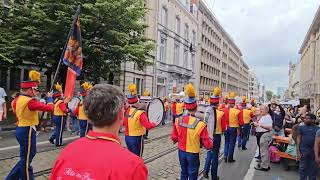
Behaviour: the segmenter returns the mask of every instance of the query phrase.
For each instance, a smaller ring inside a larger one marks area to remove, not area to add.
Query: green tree
[[[147,60],[151,55],[154,45],[153,41],[145,37],[144,32],[147,26],[142,20],[147,10],[144,6],[144,0],[76,0],[72,1],[64,0],[17,0],[11,7],[8,14],[0,13],[0,54],[8,58],[13,60],[14,65],[19,65],[24,60],[33,62],[42,67],[48,65],[52,65],[51,71],[54,72],[57,66],[72,20],[72,16],[75,12],[78,5],[81,5],[80,21],[82,33],[82,40],[84,60],[84,68],[82,76],[86,79],[98,82],[100,78],[107,79],[115,74],[119,72],[121,62],[131,61],[135,62],[140,69],[149,64]],[[1,6],[0,11],[4,11]],[[66,75],[61,75],[62,79]]]
[[[272,96],[274,95],[272,91],[268,90],[267,92],[266,90],[266,96],[268,101],[271,101]]]

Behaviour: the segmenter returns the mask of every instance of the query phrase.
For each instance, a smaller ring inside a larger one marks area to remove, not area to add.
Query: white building
[[[299,99],[300,89],[300,62],[295,63],[289,62],[289,89],[288,87],[289,93],[289,97],[296,99]]]

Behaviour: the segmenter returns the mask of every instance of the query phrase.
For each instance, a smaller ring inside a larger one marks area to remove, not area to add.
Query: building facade
[[[294,99],[299,99],[300,89],[300,62],[295,63],[289,62],[289,85],[288,89],[289,97],[293,98]]]
[[[201,96],[206,96],[211,94],[212,90],[215,86],[220,86],[223,92],[231,91],[235,91],[237,95],[248,95],[248,89],[249,67],[244,61],[240,50],[231,38],[218,22],[218,21],[202,0],[198,1],[198,2],[198,17],[197,19],[199,24],[198,29],[198,42],[199,44],[197,49],[198,53],[196,67],[198,72],[196,80],[196,86]]]
[[[257,102],[259,99],[259,95],[260,83],[259,85],[258,80],[256,76],[253,72],[250,71],[249,74],[249,82],[248,97],[249,99],[254,98]]]
[[[299,63],[300,63],[300,99],[304,99],[310,102],[310,106],[313,112],[319,109],[320,99],[320,38],[320,6],[317,12],[301,46],[299,53],[301,55]]]

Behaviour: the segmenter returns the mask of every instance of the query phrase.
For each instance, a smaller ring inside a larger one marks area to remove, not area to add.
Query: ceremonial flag
[[[83,64],[82,46],[81,39],[80,20],[78,15],[76,22],[73,25],[73,31],[72,31],[68,40],[67,46],[65,50],[63,61],[65,65],[66,65],[70,68],[79,76],[81,72]]]

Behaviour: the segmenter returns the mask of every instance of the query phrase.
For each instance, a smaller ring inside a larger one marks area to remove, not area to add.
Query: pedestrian
[[[213,110],[214,120],[214,122],[207,122],[213,117],[207,117],[210,119],[206,119],[207,125],[213,125],[213,128],[209,130],[209,127],[208,129],[209,133],[213,135],[212,142],[213,140],[214,145],[213,149],[207,151],[207,155],[204,168],[204,177],[209,179],[209,175],[210,167],[211,165],[211,179],[214,180],[218,180],[219,178],[217,172],[218,174],[219,157],[221,141],[221,136],[226,130],[226,119],[223,111],[218,109],[219,104],[220,100],[221,89],[219,87],[215,87],[213,91],[213,95],[210,98],[210,105],[208,111],[209,111]]]
[[[6,119],[7,119],[7,112],[6,99],[5,99],[7,95],[5,91],[1,86],[0,88],[0,122]],[[0,133],[2,129],[0,125]],[[1,135],[0,138],[1,139],[2,139]]]
[[[172,133],[171,138],[174,143],[178,142],[178,149],[179,149],[178,153],[181,171],[181,176],[180,180],[197,180],[198,174],[200,163],[199,157],[200,149],[200,142],[202,141],[204,147],[208,149],[212,149],[213,145],[212,141],[208,138],[208,132],[205,123],[199,119],[195,118],[195,114],[197,110],[197,104],[195,96],[195,92],[193,86],[190,84],[188,84],[185,89],[186,93],[188,96],[185,100],[185,106],[189,113],[175,119],[175,123],[174,124]]]
[[[84,110],[83,102],[84,96],[85,98],[88,92],[89,92],[92,87],[92,84],[88,82],[83,82],[80,88],[80,93],[82,97],[81,101],[78,103],[77,107],[74,111],[73,114],[77,116],[79,122],[80,132],[80,137],[84,137],[88,132],[88,131],[92,129],[92,125],[88,122],[88,119],[86,114]]]
[[[31,164],[33,159],[36,154],[36,130],[35,126],[39,124],[38,111],[43,111],[52,112],[53,108],[53,103],[52,94],[50,91],[47,95],[48,99],[47,98],[48,105],[43,104],[34,98],[39,93],[38,86],[40,82],[40,73],[36,71],[32,70],[29,73],[30,81],[24,81],[20,82],[21,92],[19,96],[13,105],[18,121],[17,127],[15,132],[16,134],[16,138],[20,146],[20,159],[17,163],[13,168],[5,180],[20,179],[30,179],[34,179],[33,170]]]
[[[167,119],[169,112],[169,105],[168,101],[166,97],[164,97],[163,100],[164,104],[164,108],[165,112],[164,113],[164,117],[161,124],[164,125],[166,124],[164,123],[168,120]]]
[[[241,112],[240,110],[234,108],[235,104],[235,94],[234,92],[230,92],[228,98],[228,107],[223,110],[226,116],[227,120],[227,125],[228,123],[227,129],[225,133],[224,155],[225,162],[229,162],[231,163],[235,162],[235,160],[233,156],[235,147],[238,129],[243,125],[243,121],[242,117]]]
[[[316,135],[314,147],[315,159],[319,167],[320,165],[320,128],[316,133]]]
[[[260,156],[260,146],[259,142],[260,144],[259,140],[260,142],[260,137],[257,136],[256,135],[256,128],[253,124],[252,122],[251,124],[252,128],[252,132],[254,136],[256,136],[256,137],[257,149],[255,154],[255,158],[259,160],[261,159]],[[255,117],[254,115],[253,122],[257,122],[258,123],[261,117],[261,111],[259,107],[257,107],[253,110],[255,110],[254,113]]]
[[[310,180],[316,180],[317,170],[317,165],[315,159],[314,147],[315,141],[316,132],[320,129],[319,127],[315,125],[316,116],[313,114],[309,113],[305,115],[304,123],[305,124],[298,127],[297,144],[297,148],[298,157],[300,157],[299,168],[300,179],[303,180],[309,179]]]
[[[284,128],[285,120],[284,122],[285,114],[286,114],[284,109],[274,101],[275,102],[271,102],[273,103],[269,105],[269,113],[273,121],[272,127],[272,131],[274,135],[279,136],[285,136],[284,132]]]
[[[118,87],[107,84],[97,84],[92,89],[84,99],[84,107],[87,113],[89,119],[93,126],[93,130],[88,132],[85,138],[78,139],[65,147],[58,157],[54,165],[49,180],[64,179],[76,179],[80,177],[85,177],[85,179],[117,179],[140,180],[146,180],[148,175],[148,171],[142,159],[139,158],[122,146],[119,137],[119,130],[122,124],[124,117],[124,112],[125,96]]]
[[[259,143],[260,155],[261,162],[259,162],[257,166],[253,167],[257,170],[264,171],[269,171],[270,169],[270,159],[268,151],[269,147],[269,144],[272,139],[272,119],[270,115],[268,114],[269,108],[265,105],[261,105],[260,107],[261,113],[261,117],[259,121],[258,122],[254,122],[253,124],[256,128],[256,135],[258,139]]]
[[[146,112],[144,110],[140,110],[138,109],[139,105],[139,99],[137,96],[136,85],[134,84],[129,84],[128,89],[129,87],[130,94],[127,95],[128,102],[131,106],[126,110],[125,115],[125,117],[123,123],[124,128],[125,126],[125,141],[127,145],[128,150],[140,157],[142,158],[143,151],[144,147],[144,137],[143,137],[146,132],[146,129],[151,129],[155,127],[155,123],[150,123],[147,116]]]
[[[66,116],[69,111],[70,113],[70,111],[67,107],[67,99],[64,99],[62,92],[62,87],[58,82],[55,86],[55,90],[53,95],[55,99],[54,102],[53,122],[55,123],[55,131],[51,136],[49,139],[49,140],[51,144],[55,144],[56,147],[62,146],[63,132],[66,124],[67,116]]]

